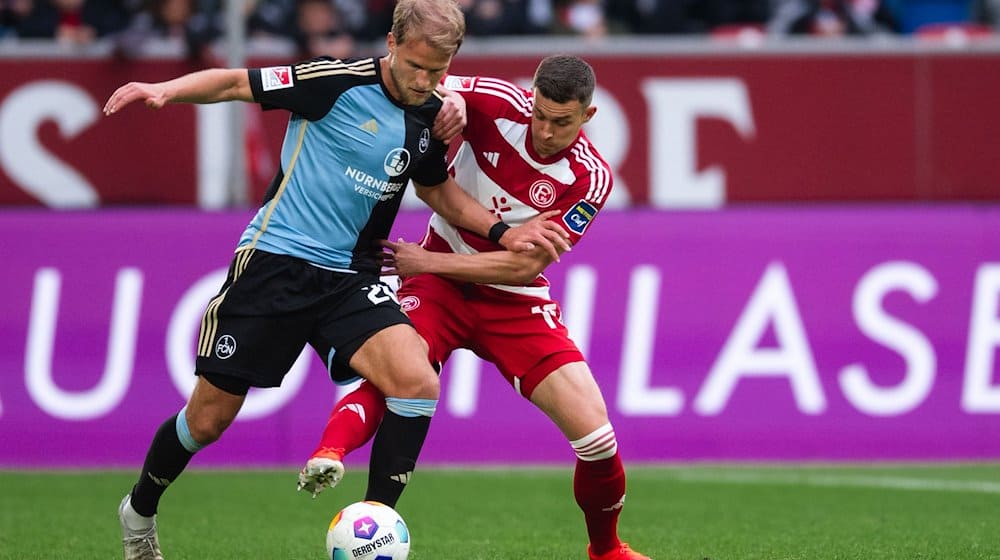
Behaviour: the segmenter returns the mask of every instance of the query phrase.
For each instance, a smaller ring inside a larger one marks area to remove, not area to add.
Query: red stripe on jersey
[[[590,183],[590,188],[585,199],[596,203],[603,203],[611,181],[610,171],[596,155],[592,148],[591,144],[581,132],[576,145],[572,148],[572,152],[583,165],[591,172]]]
[[[480,78],[474,91],[496,96],[507,101],[513,109],[526,116],[530,117],[532,113],[532,105],[530,100],[523,89],[517,87],[507,82],[490,78]]]

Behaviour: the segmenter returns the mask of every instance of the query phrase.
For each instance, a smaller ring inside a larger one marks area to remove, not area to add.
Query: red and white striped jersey
[[[571,145],[551,157],[543,158],[536,153],[531,142],[532,92],[503,80],[486,77],[447,76],[445,86],[463,96],[467,104],[468,124],[463,134],[463,141],[452,161],[451,172],[460,186],[484,206],[512,226],[520,225],[542,212],[557,209],[562,213],[552,219],[568,232],[572,245],[578,242],[608,198],[613,184],[611,169],[582,131]],[[487,239],[449,224],[439,215],[433,214],[423,245],[429,250],[465,254],[504,249]],[[493,288],[548,299],[548,280],[540,275],[530,286],[489,285]]]

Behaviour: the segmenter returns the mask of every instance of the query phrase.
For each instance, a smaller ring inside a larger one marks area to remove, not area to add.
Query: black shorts
[[[350,359],[366,340],[379,331],[395,324],[412,324],[401,309],[392,290],[374,273],[351,273],[326,270],[294,257],[269,253],[255,249],[238,250],[231,264],[226,281],[218,295],[211,300],[202,319],[196,365],[198,373],[220,375],[240,379],[255,387],[278,387],[307,342],[313,347],[325,364],[333,380],[339,383],[347,383],[359,377],[349,366]]]

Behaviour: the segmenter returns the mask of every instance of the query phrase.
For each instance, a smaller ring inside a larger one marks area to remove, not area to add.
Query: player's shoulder
[[[443,86],[450,90],[461,93],[465,93],[474,91],[475,85],[478,79],[478,76],[467,76],[450,74],[445,77]]]
[[[612,168],[585,134],[581,131],[580,135],[568,151],[566,157],[576,179],[574,188],[585,188],[587,192],[586,199],[601,206],[614,185],[614,178]]]
[[[605,173],[610,175],[611,167],[602,155],[597,147],[589,138],[582,129],[579,135],[568,151],[568,158],[572,166],[580,171],[587,173]]]
[[[340,82],[344,88],[354,85],[371,84],[378,80],[378,60],[372,57],[362,58],[350,58],[338,59],[327,56],[322,56],[298,62],[292,65],[294,79],[297,84],[313,80],[334,81]]]
[[[485,76],[472,76],[450,75],[445,78],[444,87],[463,95],[469,103],[481,106],[492,106],[498,109],[504,109],[520,113],[524,113],[530,116],[531,98],[531,92],[513,83],[503,79]]]

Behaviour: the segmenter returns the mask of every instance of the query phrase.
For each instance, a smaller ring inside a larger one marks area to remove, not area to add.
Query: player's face
[[[536,88],[534,96],[533,116],[531,126],[532,142],[535,150],[541,157],[549,157],[561,151],[574,142],[578,135],[582,126],[590,120],[596,111],[594,106],[585,107],[576,99],[565,103],[558,103],[541,95]]]
[[[390,78],[389,83],[390,93],[404,104],[418,106],[426,102],[449,67],[453,54],[430,46],[426,41],[418,37],[412,37],[401,43],[396,42],[395,38],[390,32],[387,41],[389,52],[388,62]]]

